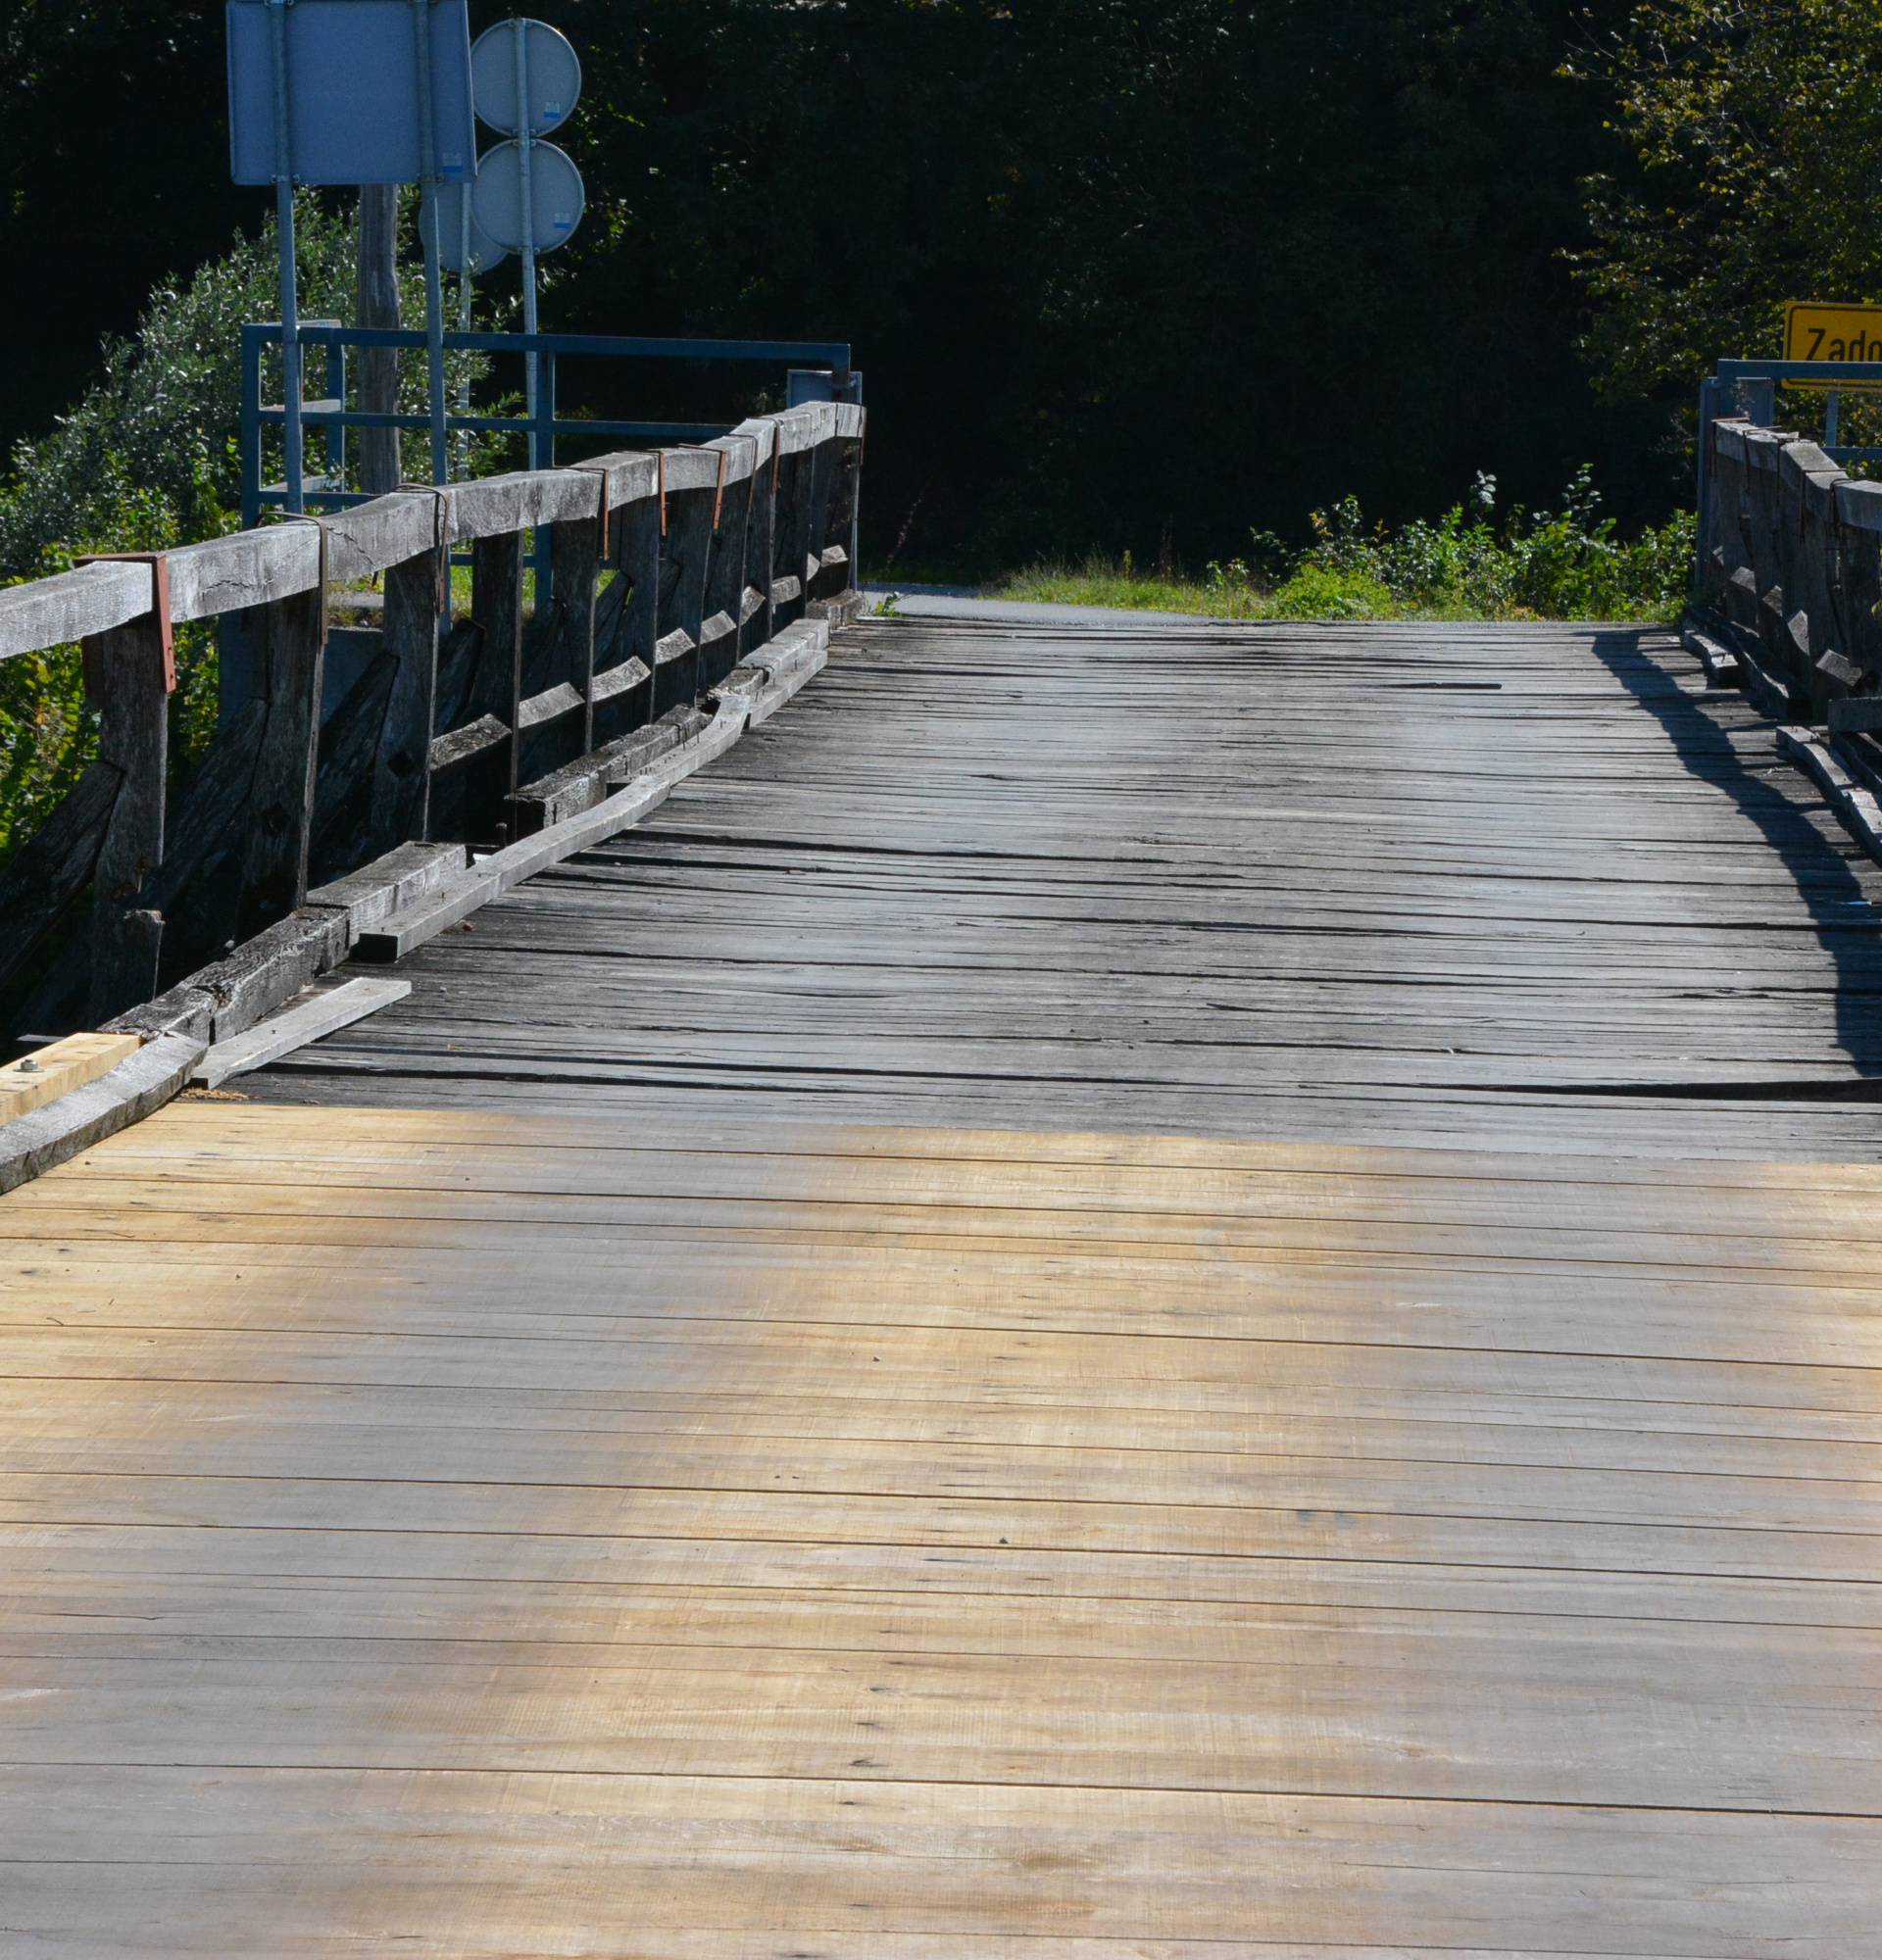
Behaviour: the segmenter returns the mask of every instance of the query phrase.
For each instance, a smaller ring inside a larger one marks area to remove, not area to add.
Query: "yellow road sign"
[[[1882,305],[1858,305],[1797,301],[1786,305],[1784,359],[1790,361],[1848,363],[1882,362]],[[1863,387],[1882,387],[1882,382],[1864,380],[1840,385]],[[1789,386],[1825,387],[1828,382],[1786,382]]]

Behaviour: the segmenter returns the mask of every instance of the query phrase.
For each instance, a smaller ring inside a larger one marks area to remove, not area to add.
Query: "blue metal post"
[[[303,453],[301,350],[299,341],[296,243],[288,83],[287,8],[291,0],[269,0],[274,88],[276,211],[282,345],[286,508],[297,514],[303,511]]]
[[[252,528],[259,522],[262,506],[263,461],[263,433],[260,418],[261,393],[260,368],[266,339],[265,327],[247,322],[241,327],[241,396],[239,445],[241,514],[243,528]]]
[[[348,447],[346,423],[334,417],[325,423],[325,443],[327,472],[335,489],[345,488]],[[335,337],[327,341],[325,395],[345,408],[347,395],[347,358],[344,342]]]
[[[427,355],[433,484],[449,481],[449,466],[443,338],[444,333],[437,191],[438,179],[431,72],[430,0],[412,0],[416,35],[421,143],[421,234],[425,267]]]
[[[534,239],[533,168],[534,131],[529,93],[528,42],[530,22],[519,18],[511,23],[518,111],[517,131],[519,170],[519,196],[522,216],[520,254],[522,283],[523,332],[530,337],[539,331],[536,248]],[[537,416],[542,381],[542,360],[534,351],[525,358],[526,410],[532,419]]]
[[[531,468],[545,469],[556,467],[556,364],[553,352],[532,351],[530,357],[536,375],[536,391],[529,437]],[[539,615],[553,596],[552,555],[549,526],[538,526],[534,532],[535,603]]]
[[[531,430],[531,466],[535,468],[552,468],[556,466],[557,444],[556,423],[556,359],[554,353],[538,351],[533,356],[538,377],[537,400]]]

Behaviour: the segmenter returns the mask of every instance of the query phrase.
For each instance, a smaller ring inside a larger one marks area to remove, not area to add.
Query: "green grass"
[[[1221,592],[1205,582],[1181,577],[1141,574],[1124,562],[1113,562],[1093,557],[1075,566],[1046,563],[1010,574],[985,588],[985,596],[1016,601],[1241,618],[1271,616],[1252,592]]]
[[[1411,607],[1401,603],[1377,579],[1361,572],[1336,572],[1306,565],[1275,587],[1264,587],[1248,578],[1218,576],[1199,579],[1176,572],[1149,575],[1139,572],[1128,563],[1092,558],[1075,566],[1046,563],[1004,577],[985,589],[985,596],[1017,601],[1196,615],[1226,619],[1452,617],[1480,616],[1455,605]]]

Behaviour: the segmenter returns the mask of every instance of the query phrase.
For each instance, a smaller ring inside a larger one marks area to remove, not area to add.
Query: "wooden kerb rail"
[[[1853,479],[1814,443],[1736,416],[1705,423],[1707,492],[1701,509],[1696,605],[1684,635],[1715,684],[1746,685],[1767,711],[1792,724],[1783,737],[1787,751],[1815,776],[1858,838],[1882,856],[1875,799],[1882,782],[1882,482]]]
[[[149,558],[101,561],[0,592],[0,660],[78,642],[100,734],[95,761],[0,876],[0,989],[16,1029],[55,1034],[83,1026],[208,1042],[247,1026],[372,932],[386,957],[426,936],[440,912],[505,888],[648,799],[764,711],[856,604],[847,545],[861,479],[863,409],[819,402],[748,421],[712,443],[397,492],[325,517],[274,523]],[[167,800],[173,629],[232,613],[253,654],[254,697],[234,706],[173,807]],[[525,612],[525,534],[549,527],[549,593]],[[350,589],[383,575],[377,627],[331,625]],[[451,554],[468,542],[472,561],[469,613],[453,608]]]

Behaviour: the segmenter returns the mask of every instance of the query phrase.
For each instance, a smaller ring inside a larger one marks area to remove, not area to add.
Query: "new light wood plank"
[[[10,1121],[92,1082],[137,1052],[140,1044],[136,1036],[88,1033],[70,1036],[0,1067],[0,1123]]]

